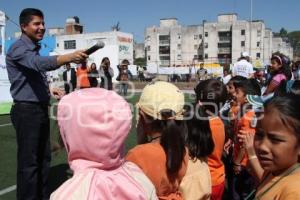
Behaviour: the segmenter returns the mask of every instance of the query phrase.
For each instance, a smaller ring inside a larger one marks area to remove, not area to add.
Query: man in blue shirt
[[[67,63],[72,62],[79,63],[83,61],[88,57],[83,50],[68,54],[56,56],[40,56],[39,53],[40,46],[38,42],[42,40],[45,32],[44,19],[43,13],[40,10],[32,8],[26,8],[21,12],[19,20],[22,32],[20,39],[15,42],[7,52],[6,61],[9,79],[11,83],[10,91],[14,101],[11,111],[11,120],[16,131],[17,143],[17,199],[34,199],[38,200],[45,199],[49,199],[49,193],[47,190],[47,182],[51,159],[50,144],[50,129],[48,112],[48,108],[50,97],[50,93],[56,97],[60,98],[63,94],[60,89],[49,89],[46,75],[46,71],[54,70]]]

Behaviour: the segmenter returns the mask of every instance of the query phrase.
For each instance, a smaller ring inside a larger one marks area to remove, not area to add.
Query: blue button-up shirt
[[[46,71],[54,70],[58,68],[56,56],[40,56],[39,53],[40,45],[32,41],[29,37],[24,34],[22,34],[19,40],[16,41],[9,49],[6,58],[6,63],[8,74],[9,79],[11,84],[10,91],[12,96],[15,101],[21,101],[40,102],[44,103],[49,102],[50,96],[49,87],[46,75]]]

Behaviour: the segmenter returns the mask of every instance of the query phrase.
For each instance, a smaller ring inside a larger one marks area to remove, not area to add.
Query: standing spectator
[[[101,62],[100,69],[100,74],[101,80],[100,87],[108,90],[112,90],[113,87],[112,78],[114,76],[114,72],[111,66],[110,65],[110,61],[108,57],[104,57]]]
[[[201,64],[199,69],[197,71],[197,75],[199,82],[205,80],[206,80],[208,75],[207,76],[207,71],[203,66],[203,64]]]
[[[291,70],[289,66],[290,65],[290,61],[289,58],[282,54],[278,53],[274,54],[273,54],[271,58],[271,64],[269,68],[270,72],[270,77],[267,81],[267,85],[263,95],[267,95],[273,93],[277,88],[283,80],[290,80],[292,76]]]
[[[295,80],[299,80],[300,78],[300,71],[299,67],[300,63],[298,60],[296,63],[295,61],[292,65],[292,71],[294,79]]]
[[[67,63],[66,65],[66,69],[63,73],[63,77],[64,83],[65,93],[67,94],[75,90],[76,86],[77,79],[76,76],[76,71],[72,68],[71,67],[70,63]]]
[[[128,60],[126,59],[125,59],[121,62],[121,66],[119,68],[119,78],[120,82],[119,87],[119,93],[124,95],[125,97],[127,94],[128,86],[128,82],[131,76],[131,74],[129,70],[128,69],[128,65],[130,64]]]
[[[234,64],[232,71],[233,76],[242,76],[246,78],[253,78],[254,74],[254,72],[252,64],[249,62],[250,60],[248,52],[243,52],[241,57],[238,62]]]
[[[10,90],[14,103],[11,109],[11,121],[16,131],[17,149],[17,200],[40,199],[49,199],[49,195],[47,187],[48,175],[50,167],[51,156],[50,147],[50,123],[48,113],[48,107],[50,99],[50,91],[53,96],[59,99],[64,93],[59,89],[51,88],[49,91],[49,86],[47,81],[46,72],[57,69],[60,66],[70,62],[80,63],[88,57],[83,50],[68,54],[56,56],[39,56],[40,47],[39,43],[43,38],[45,31],[43,11],[33,8],[27,8],[22,10],[19,17],[19,21],[22,33],[21,37],[9,48],[6,59],[8,75],[11,85]]]
[[[230,72],[228,68],[224,68],[223,72],[223,76],[222,81],[226,86],[227,84],[230,80],[232,77]]]
[[[97,78],[99,78],[99,73],[96,67],[96,64],[94,63],[92,63],[90,67],[90,69],[88,73],[88,77],[90,84],[91,87],[96,87],[98,86],[98,82]]]
[[[138,70],[138,75],[139,81],[144,82],[145,80],[144,71],[145,71],[143,67],[139,66],[136,68],[138,68],[137,72]]]
[[[89,70],[87,66],[87,62],[85,61],[83,62],[82,63],[78,65],[77,70],[76,77],[77,75],[77,88],[81,89],[86,88],[87,88],[91,87],[88,77]]]

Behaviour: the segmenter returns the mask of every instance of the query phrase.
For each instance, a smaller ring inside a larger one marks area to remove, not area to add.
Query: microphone
[[[102,48],[105,46],[105,43],[101,41],[98,41],[97,43],[88,49],[84,52],[85,54],[89,55]]]

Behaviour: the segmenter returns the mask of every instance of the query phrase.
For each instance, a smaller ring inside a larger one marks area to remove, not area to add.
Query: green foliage
[[[146,66],[146,59],[144,58],[136,58],[134,61],[134,65],[141,66],[143,67]]]
[[[296,31],[288,32],[285,28],[281,28],[279,32],[280,33],[274,33],[274,36],[277,37],[288,38],[288,40],[293,48],[294,52],[294,56],[300,55],[300,31]]]
[[[292,31],[294,32],[289,32],[288,35],[288,37],[292,47],[293,47],[294,51],[294,55],[300,55],[300,31]]]

